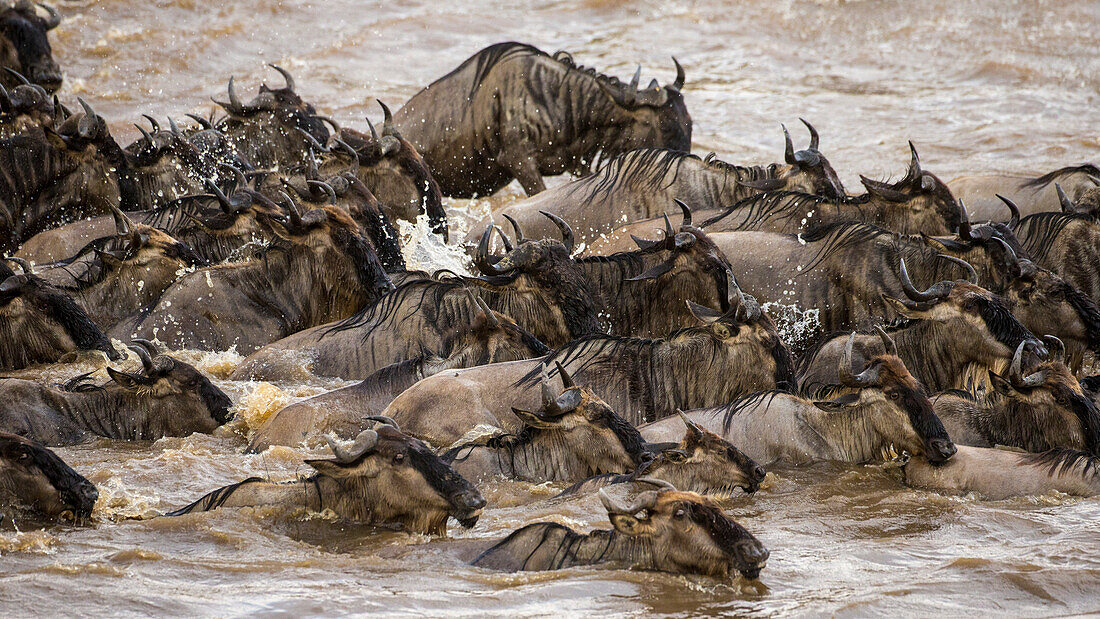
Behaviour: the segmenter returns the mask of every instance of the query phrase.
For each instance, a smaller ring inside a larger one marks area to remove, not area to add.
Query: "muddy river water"
[[[5,615],[128,614],[232,615],[286,612],[293,615],[378,613],[439,615],[738,614],[744,615],[989,613],[995,615],[1054,615],[1100,612],[1100,500],[1052,496],[996,502],[908,489],[889,468],[840,466],[772,470],[759,493],[729,500],[730,512],[771,549],[771,558],[759,581],[718,580],[586,568],[515,576],[470,568],[464,562],[491,540],[527,523],[548,519],[582,529],[608,525],[596,496],[550,502],[560,487],[497,482],[482,488],[490,505],[476,527],[442,540],[347,525],[322,514],[287,514],[265,508],[155,519],[221,485],[259,474],[283,480],[308,471],[302,460],[326,450],[275,448],[258,455],[241,455],[251,430],[281,405],[344,384],[339,381],[269,384],[224,381],[241,356],[229,352],[180,354],[210,374],[238,404],[236,420],[215,433],[140,444],[101,441],[57,451],[101,489],[92,527],[0,528],[0,599]],[[740,164],[772,162],[782,157],[781,121],[804,143],[800,115],[818,126],[823,150],[848,186],[857,187],[859,173],[878,179],[905,172],[910,138],[921,152],[923,166],[947,180],[963,173],[1046,170],[1100,157],[1100,3],[1085,1],[923,2],[691,1],[356,2],[111,0],[57,3],[66,19],[53,34],[55,55],[66,72],[62,98],[86,97],[126,143],[141,112],[158,116],[206,113],[232,73],[244,93],[265,80],[280,80],[264,64],[273,61],[293,71],[302,95],[344,124],[362,128],[364,114],[379,119],[376,97],[396,106],[486,44],[513,39],[572,52],[578,61],[627,78],[641,62],[644,79],[672,80],[674,53],[688,72],[685,94],[695,124],[693,149]],[[416,267],[454,266],[455,254],[428,242],[407,249]],[[488,201],[448,201],[449,211],[461,221],[518,195],[512,186]],[[80,362],[36,370],[31,373],[55,383],[91,368]],[[425,236],[421,230],[404,230],[411,245]]]

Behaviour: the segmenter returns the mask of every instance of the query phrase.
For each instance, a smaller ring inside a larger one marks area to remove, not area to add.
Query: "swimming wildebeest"
[[[536,483],[555,481],[576,482],[592,476],[610,473],[624,474],[635,470],[647,455],[643,448],[643,441],[637,431],[588,388],[576,385],[559,363],[558,368],[564,390],[559,393],[551,388],[545,375],[541,380],[542,404],[536,412],[512,408],[523,426],[514,434],[503,434],[455,445],[441,457],[462,475],[474,481],[496,476]]]
[[[592,477],[574,485],[562,492],[560,496],[589,492],[610,485],[633,483],[643,477],[663,480],[689,491],[717,497],[730,497],[738,486],[748,495],[758,490],[766,475],[765,470],[731,443],[715,433],[703,428],[678,410],[687,431],[679,442],[674,441],[644,444],[644,450],[653,456],[629,474],[608,474]]]
[[[781,461],[791,464],[803,464],[821,461],[838,461],[856,463],[882,461],[884,452],[890,447],[925,456],[935,463],[946,461],[955,453],[955,448],[923,387],[908,371],[888,336],[881,334],[888,352],[873,357],[864,365],[855,365],[852,352],[855,333],[848,336],[845,351],[837,365],[838,386],[850,391],[832,400],[814,401],[790,394],[772,391],[752,394],[730,404],[686,413],[692,421],[719,434],[734,444],[742,445],[747,455],[765,464]],[[666,440],[675,429],[672,419],[640,427],[640,431],[647,441]]]
[[[53,57],[47,33],[61,23],[61,17],[57,10],[45,4],[37,4],[48,14],[44,17],[37,12],[36,4],[27,0],[19,0],[8,6],[0,7],[0,68],[16,71],[25,76],[32,82],[44,88],[50,94],[61,88],[62,72]],[[14,88],[20,85],[18,79],[7,71],[0,69],[0,86]]]
[[[634,501],[625,504],[611,497],[604,488],[598,493],[612,525],[612,530],[597,529],[585,535],[559,524],[544,522],[526,525],[482,553],[471,563],[475,566],[510,572],[552,570],[584,565],[603,565],[613,568],[630,568],[677,573],[698,574],[727,578],[736,570],[749,579],[757,579],[770,554],[762,543],[743,527],[727,517],[715,502],[695,493],[678,491],[668,482],[653,480],[658,489],[641,493]]]
[[[784,163],[747,167],[728,164],[709,154],[705,159],[682,152],[658,149],[642,149],[627,152],[607,162],[594,174],[506,206],[490,215],[495,221],[506,215],[519,223],[528,235],[541,239],[553,233],[552,224],[540,215],[542,211],[553,213],[569,223],[576,232],[576,243],[593,245],[585,252],[590,255],[605,254],[630,248],[629,235],[618,233],[623,230],[644,237],[661,224],[660,217],[665,214],[673,215],[673,200],[683,201],[697,211],[706,211],[706,217],[716,214],[717,210],[764,191],[796,190],[837,199],[845,196],[843,187],[829,163],[819,151],[816,129],[807,124],[812,136],[809,148],[795,152],[785,128],[786,148]],[[477,240],[473,233],[490,223],[487,219],[472,227],[466,242]],[[622,224],[641,220],[651,222],[638,230]],[[610,251],[605,246],[616,238],[623,242]]]
[[[1035,354],[1046,355],[1046,347],[1014,317],[1002,298],[968,281],[940,281],[923,291],[916,288],[910,279],[903,260],[898,273],[906,299],[887,297],[887,301],[902,318],[888,330],[905,365],[921,384],[934,392],[955,388],[967,388],[967,371],[977,366],[984,378],[986,369],[1003,374],[1011,361],[1015,349],[1022,342],[1028,342]],[[845,337],[839,336],[824,340],[804,355],[798,370],[798,386],[803,394],[813,396],[823,388],[837,384],[837,360],[845,345]],[[856,339],[856,363],[884,353],[883,341],[877,335],[860,335]]]
[[[901,457],[904,480],[909,485],[939,492],[960,493],[977,493],[987,500],[1001,500],[1023,496],[1035,496],[1059,492],[1072,495],[1088,497],[1100,495],[1100,458],[1084,452],[1060,448],[1040,453],[1024,453],[1000,449],[960,446],[956,455],[945,464],[932,464],[920,457]]]
[[[42,87],[34,84],[26,83],[9,90],[0,85],[0,139],[6,139],[22,135],[43,136],[47,129],[53,129],[63,121],[64,117],[59,105],[54,105],[53,101]]]
[[[1094,301],[1100,302],[1100,224],[1090,213],[1066,212],[1037,213],[1023,218],[1013,217],[1010,225],[1027,255],[1037,264],[1054,272]]]
[[[164,436],[185,436],[195,433],[209,433],[230,419],[231,400],[194,367],[167,355],[159,354],[151,343],[139,339],[133,349],[142,361],[143,370],[139,375],[107,367],[111,380],[103,386],[87,383],[88,374],[75,377],[58,390],[32,381],[0,378],[0,399],[7,403],[0,413],[0,430],[21,435],[48,445],[63,445],[81,442],[95,436],[126,440],[155,440]]]
[[[893,183],[876,181],[860,176],[867,194],[836,199],[797,192],[766,193],[744,199],[700,224],[708,232],[747,230],[796,233],[820,224],[844,221],[860,221],[870,223],[904,234],[950,234],[959,228],[961,211],[955,198],[939,178],[921,168],[915,148],[910,142],[911,162],[905,176]]]
[[[408,431],[436,445],[449,445],[480,423],[514,432],[521,424],[511,408],[530,409],[539,405],[539,378],[545,364],[560,362],[576,380],[600,394],[614,410],[633,424],[673,415],[677,409],[699,408],[728,402],[743,394],[761,389],[794,387],[790,355],[768,317],[749,299],[743,304],[733,304],[727,313],[691,305],[699,324],[672,332],[666,338],[656,339],[593,336],[576,340],[554,351],[544,359],[497,364],[438,374],[420,381],[395,398],[384,414],[397,420]],[[557,369],[550,370],[551,378],[557,376]]]
[[[20,369],[32,364],[56,362],[68,353],[81,350],[100,350],[111,359],[120,359],[121,355],[114,349],[106,335],[70,297],[34,274],[30,266],[24,262],[23,274],[17,275],[0,259],[0,370]]]
[[[330,135],[323,119],[317,115],[314,107],[301,99],[295,90],[295,81],[287,71],[275,65],[269,65],[284,77],[285,87],[273,89],[262,83],[256,97],[246,103],[242,102],[237,94],[233,77],[228,82],[228,102],[214,101],[229,114],[215,125],[224,134],[240,157],[259,168],[274,168],[285,170],[305,167],[310,157],[311,139],[324,145]]]
[[[1003,219],[1004,209],[998,194],[1014,202],[1019,208],[1021,214],[1025,216],[1043,212],[1056,212],[1061,210],[1061,201],[1055,187],[1055,183],[1061,186],[1072,201],[1077,203],[1088,190],[1100,187],[1100,168],[1090,162],[1074,166],[1067,166],[1039,176],[1009,175],[965,176],[956,178],[948,182],[951,192],[969,205],[972,221],[997,221]]]
[[[654,79],[645,90],[639,90],[639,74],[628,84],[575,64],[569,54],[559,51],[553,57],[527,44],[504,42],[483,49],[449,73],[414,95],[394,116],[398,127],[426,160],[444,196],[467,198],[492,194],[516,178],[529,196],[545,189],[542,175],[586,174],[599,155],[606,159],[636,148],[668,148],[685,152],[691,149],[691,121],[681,91],[686,80],[678,62],[675,82],[662,87]]]
[[[262,252],[262,256],[248,262],[207,267],[188,274],[171,286],[152,309],[145,313],[132,332],[139,337],[156,337],[174,349],[195,348],[221,351],[233,346],[246,353],[300,330],[350,316],[362,307],[393,288],[368,240],[361,235],[358,225],[341,208],[330,206],[300,214],[292,199],[286,196],[289,218],[262,217],[262,221],[278,239]]]
[[[450,353],[446,358],[430,352],[381,368],[358,384],[327,392],[287,406],[274,413],[255,433],[250,443],[249,451],[262,451],[273,445],[296,446],[312,436],[333,432],[340,436],[353,436],[364,428],[364,420],[370,415],[380,414],[400,393],[420,380],[443,371],[541,356],[550,351],[542,343],[521,329],[509,317],[490,311],[481,299],[476,299],[481,308],[470,326],[457,329],[444,340],[444,350]]]
[[[1064,362],[1064,350],[1057,338],[1047,338],[1052,342],[1050,359],[1025,372],[1021,361],[1026,343],[1018,345],[1006,377],[990,372],[991,392],[980,398],[965,392],[949,391],[936,397],[934,406],[953,439],[960,444],[982,447],[1006,445],[1024,449],[1031,452],[1040,452],[1055,448],[1067,448],[1086,451],[1100,457],[1100,412]]]
[[[269,505],[306,509],[318,512],[328,509],[345,519],[373,525],[400,525],[405,531],[444,536],[448,517],[453,517],[467,529],[475,525],[486,502],[474,486],[448,466],[424,443],[388,425],[381,425],[376,429],[363,430],[347,448],[329,439],[335,459],[313,459],[304,461],[316,471],[311,477],[279,483],[255,477],[215,490],[194,503],[168,514],[174,516],[223,508]]]
[[[53,452],[42,445],[17,435],[0,431],[0,509],[4,509],[6,518],[11,519],[10,509],[67,520],[84,521],[89,518],[98,498],[98,491],[92,483],[74,470]]]
[[[82,251],[63,261],[41,266],[38,275],[72,298],[98,326],[108,329],[156,301],[177,278],[181,270],[205,264],[190,248],[158,229],[132,222],[120,211],[115,209],[117,234],[90,242]]]

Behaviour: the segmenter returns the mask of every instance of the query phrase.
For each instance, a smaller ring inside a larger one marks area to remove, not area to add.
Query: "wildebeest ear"
[[[677,448],[678,449],[670,449],[662,451],[661,455],[665,456],[670,462],[681,462],[685,461],[689,458],[689,454],[685,451]]]
[[[133,391],[146,386],[146,382],[144,378],[139,376],[116,370],[108,366],[107,372],[113,381],[126,390]]]
[[[654,528],[648,520],[648,515],[646,520],[638,519],[635,515],[631,515],[616,513],[609,513],[608,518],[615,529],[621,534],[634,537],[653,534]]]
[[[354,467],[347,467],[340,465],[336,460],[320,459],[308,459],[303,462],[313,468],[321,474],[325,476],[338,479],[350,477]]]
[[[521,410],[516,408],[512,408],[513,413],[526,425],[538,429],[550,429],[554,428],[558,425],[551,419],[544,418],[533,412]]]
[[[915,302],[906,303],[906,302],[882,293],[881,296],[884,302],[895,310],[900,315],[906,318],[919,319],[927,317],[929,308],[925,308]]]
[[[291,240],[293,236],[285,224],[276,217],[262,216],[257,219],[265,227],[275,235],[284,240]]]
[[[1004,396],[1010,396],[1014,394],[1015,390],[1009,381],[1005,378],[989,369],[987,373],[992,386],[996,392]]]
[[[861,175],[860,180],[868,192],[879,197],[892,202],[904,202],[908,200],[909,196],[886,183],[873,180]]]
[[[711,324],[717,321],[722,315],[722,313],[716,310],[698,304],[688,299],[686,302],[690,311],[695,318],[706,324]]]
[[[849,393],[834,399],[825,401],[813,401],[814,406],[824,411],[832,412],[841,410],[851,406],[859,402],[860,398],[859,393]]]

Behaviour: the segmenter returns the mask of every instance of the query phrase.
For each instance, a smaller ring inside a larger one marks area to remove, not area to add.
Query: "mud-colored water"
[[[67,20],[53,33],[55,55],[66,71],[62,97],[85,96],[110,122],[115,135],[128,142],[141,112],[162,116],[205,111],[233,73],[244,92],[277,77],[263,65],[275,61],[295,73],[301,94],[340,121],[360,127],[364,113],[379,118],[375,97],[396,106],[486,44],[513,39],[573,52],[578,61],[626,77],[642,62],[645,78],[671,79],[673,53],[687,69],[686,98],[695,123],[695,149],[735,163],[767,163],[782,157],[781,121],[804,143],[797,117],[811,120],[822,133],[822,148],[849,187],[863,174],[879,178],[904,172],[909,138],[917,144],[925,168],[947,179],[966,172],[1043,171],[1097,157],[1100,146],[1100,5],[1095,2],[817,2],[758,0],[741,2],[403,2],[399,3],[152,0],[58,3]],[[548,502],[558,488],[498,482],[482,489],[490,504],[478,525],[441,540],[352,526],[319,515],[286,514],[271,510],[226,511],[169,519],[150,517],[193,500],[215,487],[256,474],[285,479],[307,471],[301,460],[324,450],[276,448],[260,455],[241,455],[251,428],[286,403],[345,383],[271,384],[217,382],[239,403],[237,420],[213,434],[137,445],[103,441],[57,451],[101,488],[93,527],[0,528],[0,597],[6,614],[289,614],[576,615],[593,613],[925,615],[931,612],[1048,615],[1100,612],[1100,501],[1055,496],[999,502],[906,489],[888,468],[832,466],[772,471],[758,494],[729,501],[730,512],[771,548],[771,558],[758,583],[592,569],[513,575],[474,570],[463,563],[477,550],[522,524],[549,519],[580,528],[608,526],[596,497]],[[410,256],[418,267],[455,267],[459,256],[409,226]],[[217,377],[226,376],[241,357],[229,353],[180,355]],[[500,199],[447,203],[452,215],[465,221],[517,193],[513,186]],[[70,363],[30,372],[55,382],[90,368]]]

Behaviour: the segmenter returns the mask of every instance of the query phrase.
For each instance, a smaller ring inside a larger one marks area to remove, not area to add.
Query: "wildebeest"
[[[1039,176],[1009,175],[965,176],[956,178],[948,182],[951,192],[969,205],[972,221],[1001,220],[1005,211],[998,194],[1004,196],[1019,206],[1022,215],[1061,211],[1061,201],[1055,187],[1056,183],[1062,187],[1071,200],[1077,203],[1086,191],[1100,187],[1100,168],[1093,164],[1085,163],[1075,166],[1067,166]]]
[[[769,318],[749,301],[724,313],[693,305],[699,325],[675,331],[660,339],[590,336],[567,344],[541,360],[511,362],[442,373],[420,381],[395,398],[384,414],[397,420],[408,431],[436,445],[449,445],[480,423],[515,432],[520,422],[511,409],[538,407],[538,383],[544,364],[560,362],[575,379],[600,394],[614,410],[633,424],[673,415],[677,409],[699,408],[728,402],[745,393],[777,387],[794,388],[791,357]],[[550,370],[551,378],[557,376],[557,369]]]
[[[99,494],[94,484],[75,471],[53,452],[42,445],[17,435],[0,431],[0,509],[29,510],[32,514],[68,520],[85,521],[90,517]],[[5,513],[9,520],[12,515]]]
[[[920,457],[904,458],[902,469],[905,482],[912,486],[940,492],[961,493],[977,493],[987,500],[1000,500],[1023,496],[1035,496],[1059,492],[1072,495],[1089,497],[1100,495],[1100,458],[1084,452],[1066,449],[1055,449],[1037,454],[978,447],[960,446],[956,455],[948,463],[932,464]]]
[[[1100,225],[1091,214],[1056,212],[1036,213],[1013,221],[1012,229],[1027,254],[1036,264],[1050,269],[1094,301],[1100,302]]]
[[[466,198],[491,194],[517,178],[529,196],[545,189],[542,175],[586,174],[599,155],[608,158],[636,148],[668,148],[685,152],[691,149],[691,121],[681,91],[685,82],[683,69],[676,63],[677,75],[673,84],[661,87],[655,80],[644,90],[639,90],[639,74],[628,84],[575,64],[570,55],[561,51],[551,56],[527,44],[507,42],[486,47],[462,63],[459,67],[414,95],[394,116],[400,130],[422,154],[445,196]]]
[[[0,85],[0,139],[6,139],[20,135],[29,135],[42,136],[47,129],[52,129],[65,119],[59,104],[55,105],[43,87],[31,84],[23,84],[9,90]]]
[[[885,297],[887,301],[902,318],[887,330],[897,345],[898,353],[911,373],[926,387],[934,392],[955,388],[967,388],[967,370],[977,366],[984,378],[986,369],[1002,374],[1012,359],[1014,349],[1022,342],[1027,342],[1037,354],[1046,355],[1046,347],[1014,317],[1002,298],[970,282],[943,280],[922,291],[914,287],[902,260],[899,279],[906,298]],[[812,396],[827,386],[837,384],[837,360],[844,346],[844,337],[827,338],[803,356],[798,372],[800,392]],[[884,353],[883,341],[877,335],[859,335],[856,339],[856,362]]]
[[[178,277],[181,270],[205,264],[189,247],[160,230],[131,221],[117,208],[114,213],[117,229],[117,235],[94,240],[81,251],[65,260],[41,266],[38,275],[71,297],[97,325],[108,330],[127,317],[136,313],[155,301]]]
[[[380,425],[377,430],[369,429],[359,434],[352,445],[346,448],[329,439],[335,459],[312,459],[304,461],[317,472],[310,477],[282,483],[272,482],[255,477],[215,490],[192,504],[167,514],[173,516],[222,508],[268,505],[307,509],[318,512],[328,509],[345,519],[373,525],[399,525],[408,531],[434,535],[445,535],[447,518],[452,517],[467,528],[475,525],[486,502],[474,486],[448,466],[424,443],[387,425]]]
[[[275,65],[269,65],[284,77],[285,87],[272,89],[263,83],[256,97],[246,103],[242,102],[237,94],[233,77],[228,82],[228,101],[214,101],[229,114],[215,125],[226,137],[240,156],[258,168],[274,168],[285,170],[305,167],[310,157],[310,139],[322,144],[328,140],[330,133],[312,105],[302,100],[295,90],[295,82],[289,72]]]
[[[158,354],[151,343],[139,339],[133,349],[142,361],[143,371],[139,375],[107,367],[111,380],[102,386],[87,382],[88,374],[77,376],[58,390],[28,380],[0,379],[0,397],[6,403],[0,414],[0,430],[20,435],[48,445],[61,445],[77,443],[96,436],[126,440],[153,440],[166,436],[185,436],[194,433],[209,433],[229,420],[232,401],[197,369],[168,355]]]
[[[562,496],[587,492],[610,485],[632,483],[643,477],[667,481],[677,487],[696,493],[720,497],[730,497],[739,486],[747,495],[757,491],[766,474],[765,470],[731,443],[715,433],[703,428],[679,411],[677,411],[687,430],[680,442],[647,443],[644,448],[652,457],[630,474],[608,474],[592,477],[576,484],[562,492]]]
[[[915,148],[910,142],[911,161],[905,176],[893,183],[876,181],[860,176],[867,194],[837,199],[790,191],[766,193],[744,199],[704,221],[699,225],[709,232],[747,230],[796,233],[820,224],[842,221],[860,221],[870,223],[904,234],[949,234],[958,229],[962,211],[946,185],[932,173],[922,170]]]
[[[716,210],[763,191],[796,190],[836,199],[844,197],[844,189],[829,163],[819,151],[816,130],[808,125],[812,136],[809,148],[795,152],[785,128],[786,146],[785,163],[746,167],[729,164],[709,154],[706,158],[672,150],[646,149],[630,151],[610,160],[592,175],[511,204],[493,213],[494,220],[506,215],[516,220],[529,235],[539,238],[553,234],[552,225],[539,214],[543,211],[553,213],[569,223],[576,230],[578,244],[590,244],[587,254],[607,254],[606,245],[617,237],[625,243],[615,246],[613,252],[629,247],[629,233],[645,237],[665,213],[672,215],[674,199],[683,201],[696,210],[715,215]],[[642,220],[650,222],[639,229],[621,225]],[[471,231],[481,230],[489,221],[484,220]],[[466,241],[477,240],[471,233]]]
[[[121,358],[105,334],[70,297],[34,274],[29,265],[23,266],[23,274],[17,275],[0,260],[0,370],[20,369],[32,364],[56,362],[68,353],[80,350],[100,350],[111,359]]]
[[[588,388],[576,385],[559,363],[558,368],[564,391],[553,391],[545,375],[541,381],[542,403],[537,411],[528,411],[512,408],[523,426],[516,433],[498,435],[453,446],[441,457],[463,476],[475,481],[493,476],[499,476],[536,483],[555,481],[575,482],[592,476],[613,473],[623,474],[636,470],[645,456],[642,440],[636,429],[621,417]]]
[[[373,414],[380,414],[400,393],[420,380],[443,371],[541,356],[550,351],[542,343],[521,329],[509,317],[490,311],[479,298],[481,309],[470,326],[452,333],[444,342],[448,357],[442,357],[434,353],[426,352],[410,359],[381,368],[358,384],[327,392],[287,406],[274,413],[255,433],[250,444],[250,451],[262,451],[272,445],[296,446],[315,434],[334,433],[340,436],[353,436],[364,428],[364,419]]]
[[[84,113],[71,116],[55,131],[47,131],[42,135],[22,135],[0,141],[0,150],[8,155],[0,162],[0,251],[10,252],[38,232],[84,216],[108,212],[110,206],[136,208],[136,196],[132,184],[118,171],[128,169],[127,156],[110,135],[105,121],[81,99]]]
[[[598,493],[612,525],[612,530],[597,529],[585,535],[559,524],[544,522],[528,525],[514,532],[482,553],[471,563],[475,566],[510,572],[562,569],[582,565],[603,565],[614,568],[637,568],[647,570],[729,577],[736,570],[749,579],[757,579],[770,554],[762,543],[743,527],[727,517],[715,502],[695,493],[677,491],[670,483],[653,480],[658,489],[643,492],[632,502],[625,504],[611,497],[604,488]]]
[[[753,394],[725,406],[686,412],[692,421],[721,435],[734,444],[742,445],[747,455],[765,464],[781,461],[790,464],[803,464],[829,460],[856,463],[882,461],[889,447],[927,456],[934,463],[946,461],[955,453],[955,448],[922,385],[911,375],[886,336],[885,344],[892,347],[885,353],[873,356],[866,364],[856,365],[852,352],[855,333],[848,336],[845,350],[837,365],[838,385],[851,391],[832,400],[813,401],[790,394],[771,391]],[[672,419],[641,427],[640,432],[648,441],[663,440],[673,431]]]
[[[47,33],[61,24],[61,16],[57,10],[45,4],[35,4],[28,0],[19,0],[8,6],[0,7],[0,68],[17,71],[50,93],[59,89],[62,83],[62,73],[53,56]],[[7,71],[0,70],[0,85],[12,89],[21,83]],[[44,17],[38,13],[36,6],[41,8],[48,14]]]
[[[1056,345],[1051,347],[1051,358],[1024,373],[1022,359],[1025,342],[1018,345],[1006,377],[989,373],[993,390],[980,399],[965,392],[948,392],[935,397],[935,407],[953,439],[960,444],[982,447],[1005,445],[1021,448],[1031,452],[1040,452],[1059,447],[1083,450],[1100,456],[1100,412],[1062,360],[1064,352],[1056,339],[1051,339]]]
[[[152,309],[145,313],[132,332],[139,337],[160,339],[174,349],[193,348],[224,351],[233,346],[246,353],[298,331],[351,315],[393,288],[368,240],[361,236],[359,227],[342,208],[330,206],[300,214],[289,195],[285,202],[291,216],[286,220],[263,216],[262,221],[278,239],[257,258],[248,262],[207,267],[190,273],[171,286]]]

